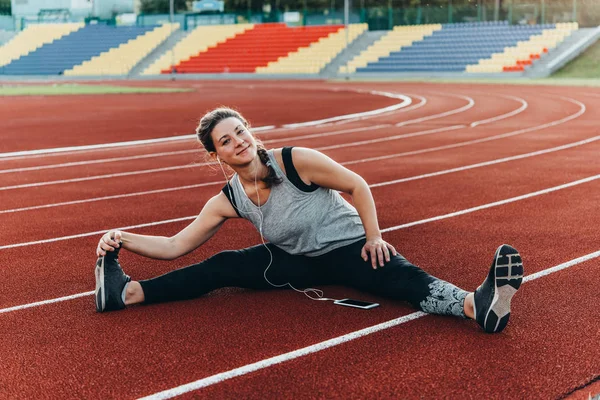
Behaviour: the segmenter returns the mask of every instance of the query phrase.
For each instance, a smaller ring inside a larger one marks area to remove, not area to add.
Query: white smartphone
[[[379,306],[379,304],[375,303],[357,300],[347,298],[345,299],[340,300],[336,300],[335,299],[334,304],[352,307],[364,309],[370,309]]]

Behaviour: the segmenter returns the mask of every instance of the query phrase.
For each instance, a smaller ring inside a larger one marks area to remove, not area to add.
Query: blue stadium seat
[[[56,41],[45,45],[33,52],[12,62],[1,69],[0,73],[8,75],[60,75],[65,71],[110,49],[144,34],[149,31],[153,30],[156,26],[140,27],[119,27],[97,24],[87,26]]]
[[[376,62],[369,63],[366,67],[358,68],[356,72],[415,72],[419,71],[432,72],[460,72],[466,70],[467,65],[476,64],[481,59],[488,58],[495,53],[503,52],[506,47],[512,47],[517,45],[519,41],[528,41],[532,35],[541,34],[544,29],[554,28],[553,24],[529,26],[510,26],[507,21],[496,21],[492,22],[478,22],[447,24],[442,25],[442,29],[434,32],[433,34],[398,51],[391,52],[389,56],[381,58]]]

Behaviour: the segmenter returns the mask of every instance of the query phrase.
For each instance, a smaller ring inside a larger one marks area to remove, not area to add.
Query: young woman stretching
[[[248,123],[237,111],[221,107],[208,113],[201,119],[197,132],[199,139],[212,158],[221,165],[227,164],[235,173],[222,190],[208,201],[196,219],[174,237],[159,237],[112,230],[103,235],[97,247],[96,282],[95,299],[97,312],[122,309],[136,303],[152,303],[195,298],[216,289],[228,286],[257,289],[280,287],[305,288],[317,285],[339,284],[390,298],[407,301],[424,312],[472,318],[487,332],[501,332],[509,320],[511,300],[522,282],[523,267],[520,255],[512,246],[502,245],[496,250],[488,276],[474,293],[469,293],[445,281],[433,277],[398,254],[393,246],[383,240],[378,224],[374,200],[364,179],[317,151],[305,148],[289,148],[266,150],[250,131]],[[133,281],[123,271],[118,262],[118,252],[122,248],[150,258],[171,260],[193,251],[213,236],[228,218],[245,218],[252,222],[268,243],[240,250],[221,252],[197,264],[176,270],[150,280]],[[338,192],[350,194],[354,208]]]

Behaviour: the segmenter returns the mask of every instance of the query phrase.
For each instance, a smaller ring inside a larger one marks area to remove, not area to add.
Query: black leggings
[[[429,313],[464,316],[463,308],[466,292],[449,283],[434,277],[409,262],[401,255],[391,256],[391,260],[384,267],[372,268],[370,261],[366,262],[361,257],[361,250],[365,243],[365,239],[331,251],[321,256],[313,257],[291,255],[271,244],[267,244],[273,255],[272,263],[267,272],[267,278],[274,284],[279,285],[289,283],[298,289],[323,285],[339,284],[381,296],[409,302],[418,309]],[[257,289],[270,289],[274,288],[264,278],[264,272],[270,260],[269,252],[262,244],[245,249],[221,252],[200,263],[176,270],[150,280],[140,281],[145,297],[145,303],[154,303],[195,298],[219,288],[234,287]]]

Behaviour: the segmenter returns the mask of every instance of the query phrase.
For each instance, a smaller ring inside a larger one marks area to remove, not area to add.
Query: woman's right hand
[[[115,249],[120,247],[121,238],[122,236],[122,232],[118,230],[110,230],[102,236],[97,247],[97,251],[96,252],[98,257],[105,256],[107,251],[114,251]]]

